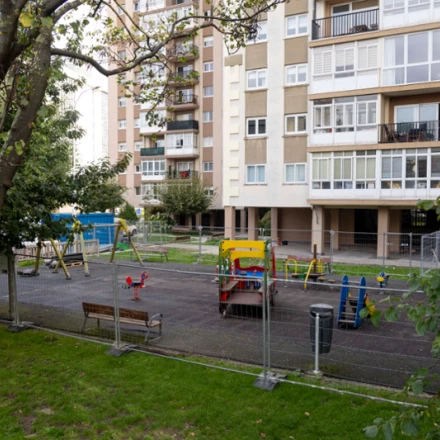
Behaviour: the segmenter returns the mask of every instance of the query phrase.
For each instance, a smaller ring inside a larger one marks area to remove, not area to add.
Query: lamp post
[[[95,86],[84,90],[77,96],[74,102],[74,111],[75,109],[76,111],[78,102],[82,95],[84,95],[86,92],[93,91],[100,89],[100,86]],[[76,160],[77,148],[77,140],[75,140],[73,146],[73,172],[77,171],[76,170],[77,165]],[[94,126],[94,107],[92,107],[92,113],[93,111],[92,117],[92,121]],[[94,127],[93,126],[93,130],[94,132]],[[93,132],[93,135],[94,137],[94,133]]]

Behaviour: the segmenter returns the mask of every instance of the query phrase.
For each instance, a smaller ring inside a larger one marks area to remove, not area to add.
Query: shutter
[[[330,74],[332,73],[332,52],[330,51],[328,51],[323,53],[323,73]]]
[[[345,50],[343,49],[339,49],[341,50],[336,50],[335,59],[335,70],[336,72],[340,72],[345,70]]]
[[[368,49],[368,63],[367,63],[369,68],[373,68],[377,67],[378,49],[377,45],[373,45],[375,46],[369,46]]]
[[[350,48],[345,50],[345,70],[354,70],[354,48]]]
[[[319,53],[315,52],[314,55],[314,74],[317,75],[324,73],[323,70],[323,65],[324,53],[320,52]]]
[[[368,66],[368,47],[362,46],[364,47],[358,47],[358,69],[366,69]]]

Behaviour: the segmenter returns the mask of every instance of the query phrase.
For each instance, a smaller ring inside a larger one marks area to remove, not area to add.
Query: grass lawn
[[[117,358],[104,354],[108,347],[39,331],[27,331],[16,335],[6,332],[4,327],[0,327],[0,427],[2,439],[140,439],[204,439],[233,440],[264,438],[294,440],[364,439],[361,429],[377,417],[387,418],[401,410],[396,406],[283,383],[271,393],[253,387],[253,377],[192,365],[139,353],[134,353]]]

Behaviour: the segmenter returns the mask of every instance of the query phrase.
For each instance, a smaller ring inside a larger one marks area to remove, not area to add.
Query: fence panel
[[[422,276],[427,276],[431,271],[440,269],[440,230],[431,234],[425,235],[421,237],[421,243],[420,272]]]

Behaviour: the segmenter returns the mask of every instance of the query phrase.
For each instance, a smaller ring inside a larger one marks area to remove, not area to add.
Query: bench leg
[[[84,333],[85,331],[86,322],[88,318],[87,315],[84,320],[82,328],[81,333]]]
[[[144,342],[145,344],[148,340],[149,335],[150,333],[150,327],[149,327],[146,334]]]

